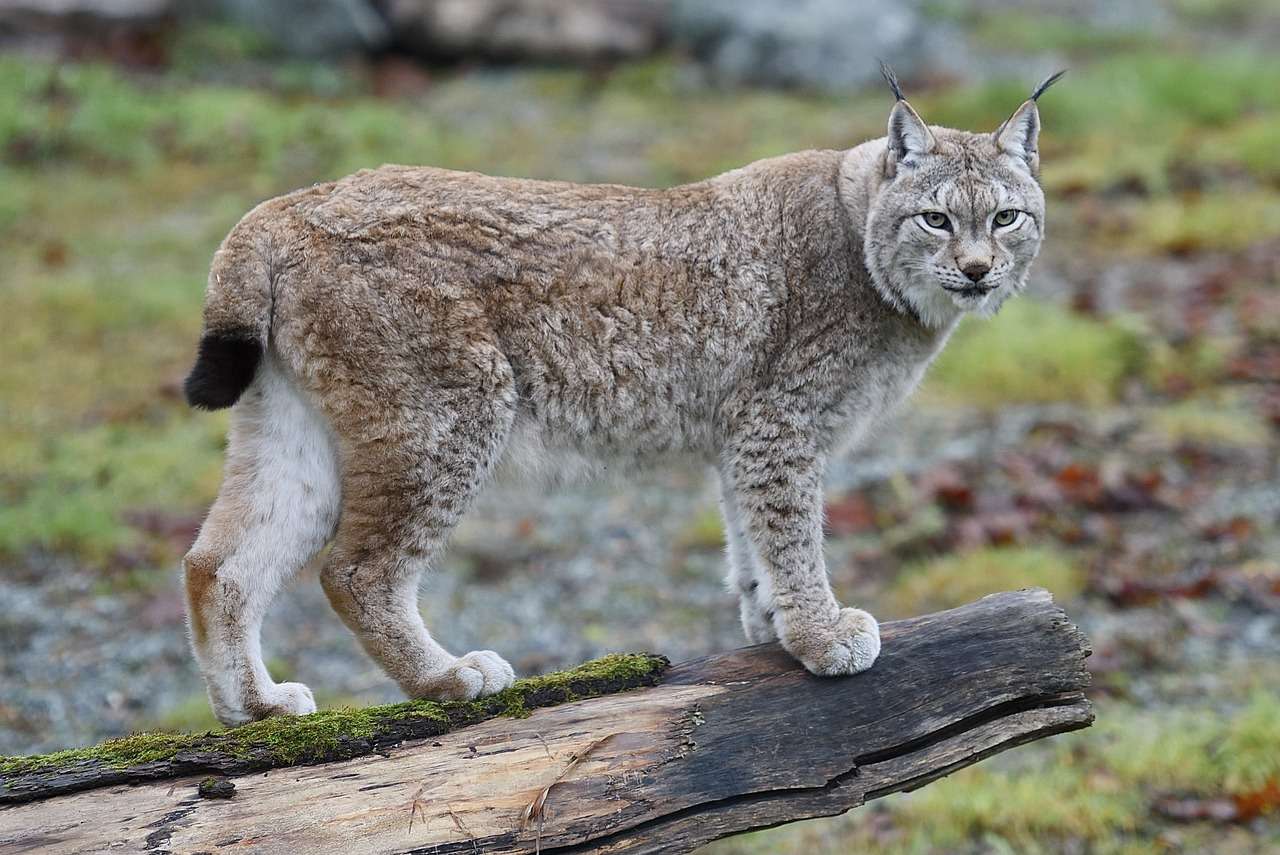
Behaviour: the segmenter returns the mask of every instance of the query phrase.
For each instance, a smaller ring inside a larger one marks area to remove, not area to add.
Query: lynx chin
[[[1023,287],[1045,232],[1044,198],[1038,182],[1038,97],[1059,75],[1049,78],[993,133],[974,133],[928,126],[902,96],[891,72],[884,70],[895,96],[886,136],[843,151],[806,151],[760,161],[699,183],[664,190],[509,179],[423,167],[385,166],[263,202],[235,226],[212,259],[197,360],[184,389],[193,407],[233,409],[223,485],[185,562],[190,639],[218,719],[227,724],[316,710],[306,685],[274,682],[264,665],[258,636],[269,604],[283,584],[327,545],[320,577],[329,601],[375,661],[413,698],[472,699],[511,686],[514,670],[493,650],[453,655],[430,635],[417,608],[418,583],[479,491],[503,469],[543,476],[598,466],[632,471],[673,455],[707,464],[719,478],[728,545],[728,577],[750,642],[776,640],[814,675],[850,675],[872,667],[881,647],[874,617],[836,602],[823,558],[823,479],[825,463],[910,394],[965,312],[990,315]]]

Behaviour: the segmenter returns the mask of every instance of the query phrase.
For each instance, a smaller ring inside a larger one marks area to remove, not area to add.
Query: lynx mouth
[[[982,285],[976,284],[968,286],[959,287],[955,287],[942,284],[941,287],[948,292],[961,296],[968,297],[977,297],[984,296],[995,290],[996,286],[992,285]]]

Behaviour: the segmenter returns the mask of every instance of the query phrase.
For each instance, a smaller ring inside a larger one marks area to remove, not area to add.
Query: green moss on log
[[[655,684],[669,663],[664,657],[650,654],[614,654],[579,665],[574,669],[518,680],[510,689],[479,700],[441,702],[418,700],[359,709],[333,709],[298,717],[275,717],[224,731],[196,734],[156,732],[136,734],[90,747],[32,756],[0,757],[0,776],[17,777],[90,764],[121,771],[168,761],[183,767],[177,774],[203,763],[210,766],[241,766],[246,770],[339,760],[371,753],[409,739],[427,738],[498,716],[525,717],[534,709]]]

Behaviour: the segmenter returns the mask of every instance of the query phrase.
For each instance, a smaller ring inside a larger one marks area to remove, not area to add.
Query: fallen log
[[[638,688],[611,694],[623,684],[595,685],[595,697],[573,701],[574,690],[519,709],[487,708],[493,717],[461,717],[452,730],[437,720],[435,734],[394,745],[369,735],[332,734],[326,746],[365,746],[355,753],[298,756],[303,765],[218,769],[236,775],[229,783],[204,781],[171,755],[164,781],[157,769],[75,793],[58,784],[59,760],[0,763],[0,796],[22,792],[0,807],[0,851],[80,852],[105,851],[285,853],[339,851],[346,853],[682,853],[729,834],[806,818],[837,814],[886,794],[913,789],[1002,750],[1045,736],[1089,726],[1093,713],[1085,697],[1087,641],[1043,590],[994,595],[957,609],[884,625],[882,657],[871,671],[851,678],[815,679],[772,644],[694,660],[665,670],[657,657],[624,658]],[[514,690],[524,702],[527,683]]]
[[[239,775],[276,768],[333,762],[384,752],[402,743],[433,737],[499,716],[522,717],[535,709],[656,684],[669,663],[665,657],[649,654],[613,654],[563,672],[521,680],[510,690],[472,702],[413,701],[363,709],[328,710],[304,717],[273,718],[223,732],[199,734],[145,733],[110,741],[97,746],[29,757],[0,757],[0,805],[45,799],[58,795],[117,784],[129,784],[201,774]]]

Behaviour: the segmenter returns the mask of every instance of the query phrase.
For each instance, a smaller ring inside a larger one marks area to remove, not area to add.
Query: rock
[[[843,89],[865,85],[879,79],[877,58],[884,58],[904,79],[943,71],[956,65],[955,51],[965,47],[944,22],[926,17],[918,0],[865,0],[855,3],[844,0],[796,0],[786,4],[765,0],[673,0],[671,39],[690,50],[719,82]]]
[[[106,22],[151,22],[165,17],[173,11],[173,0],[3,0],[0,4],[0,18],[6,19],[37,18],[51,19],[72,18],[94,20]]]
[[[314,58],[339,56],[376,50],[385,46],[390,38],[390,31],[385,20],[368,0],[235,0],[208,0],[197,5],[211,5],[210,11],[216,16],[267,36],[280,50],[291,55]]]
[[[235,793],[235,784],[226,777],[209,776],[199,782],[197,791],[200,798],[207,799],[230,799]]]
[[[164,46],[165,35],[171,27],[175,11],[175,0],[0,0],[0,46],[20,45],[24,48],[84,58],[106,58],[129,65],[156,67],[163,65],[166,57]]]
[[[664,40],[668,4],[657,0],[385,0],[383,8],[398,44],[432,60],[471,57],[490,59],[568,62],[587,62],[633,58],[652,53]]]

